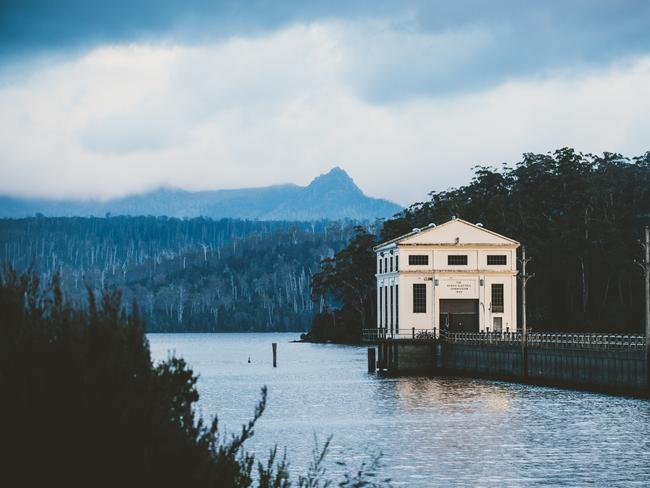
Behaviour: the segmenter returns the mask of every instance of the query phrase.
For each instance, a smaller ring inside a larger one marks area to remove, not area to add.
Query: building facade
[[[443,329],[472,332],[487,331],[517,331],[517,276],[516,257],[518,242],[461,219],[454,219],[438,226],[433,224],[374,247],[377,257],[377,327],[391,334],[410,334],[412,329],[436,331]]]

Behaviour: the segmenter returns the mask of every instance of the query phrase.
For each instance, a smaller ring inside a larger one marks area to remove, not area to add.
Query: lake
[[[291,343],[299,334],[148,334],[154,360],[166,359],[170,351],[184,358],[200,376],[198,386],[200,395],[199,410],[206,419],[216,414],[229,433],[236,431],[251,417],[263,384],[268,386],[268,406],[247,448],[261,455],[276,443],[285,448],[294,473],[302,472],[309,463],[315,435],[321,443],[333,435],[328,467],[333,474],[342,471],[335,461],[345,461],[353,468],[376,453],[382,452],[382,475],[391,478],[396,486],[418,487],[441,486],[650,486],[650,402],[645,400],[485,380],[416,377],[384,378],[367,373],[366,347]],[[278,367],[273,369],[271,342],[278,342]]]

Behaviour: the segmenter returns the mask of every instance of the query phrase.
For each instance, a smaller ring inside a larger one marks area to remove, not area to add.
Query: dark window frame
[[[384,305],[385,323],[385,327],[387,330],[388,326],[388,286],[384,286]]]
[[[504,283],[493,283],[491,286],[491,309],[492,313],[504,313],[505,296]]]
[[[414,283],[412,288],[413,294],[413,313],[426,313],[426,284],[418,283]]]
[[[507,265],[507,255],[487,255],[487,265],[492,266],[503,266]]]
[[[395,285],[395,329],[396,333],[399,333],[399,299],[398,286],[400,285]]]
[[[427,254],[411,254],[413,255],[409,255],[409,265],[412,266],[428,266],[429,262],[429,255]]]
[[[383,297],[382,292],[383,287],[379,285],[379,328],[383,328]]]
[[[394,307],[393,302],[394,298],[393,285],[391,285],[390,288],[390,305],[391,303],[390,309],[391,313],[390,314],[390,328],[392,332],[394,325]]]
[[[468,264],[468,258],[467,254],[449,254],[447,257],[447,265],[450,266],[467,266]]]

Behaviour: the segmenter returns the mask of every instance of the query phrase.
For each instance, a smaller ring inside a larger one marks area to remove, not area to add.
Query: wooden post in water
[[[374,347],[370,347],[372,348],[368,348],[368,372],[370,373],[374,373],[376,368],[376,351]]]
[[[273,361],[273,366],[274,368],[277,367],[277,343],[272,343]]]

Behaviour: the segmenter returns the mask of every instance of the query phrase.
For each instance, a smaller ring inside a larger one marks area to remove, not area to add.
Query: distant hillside
[[[336,220],[340,219],[371,220],[390,217],[401,210],[399,206],[389,201],[366,196],[343,169],[336,167],[327,173],[317,177],[306,187],[290,184],[256,188],[194,192],[180,190],[162,189],[143,194],[103,202],[99,201],[27,199],[0,196],[0,217],[21,218],[39,213],[48,216],[103,216],[108,213],[115,215],[145,215],[179,217],[239,218],[261,220],[308,221],[326,219]]]
[[[164,217],[123,216],[106,218],[50,218],[0,219],[0,269],[6,266],[22,271],[32,268],[46,284],[58,273],[67,300],[85,305],[88,286],[99,294],[105,287],[122,289],[125,311],[136,299],[149,331],[182,332],[231,331],[303,331],[307,329],[314,313],[320,310],[320,304],[312,301],[310,283],[323,258],[332,256],[346,245],[353,232],[354,224],[328,221],[296,222],[269,221],[261,222],[229,219],[215,220],[203,218],[179,219]]]

